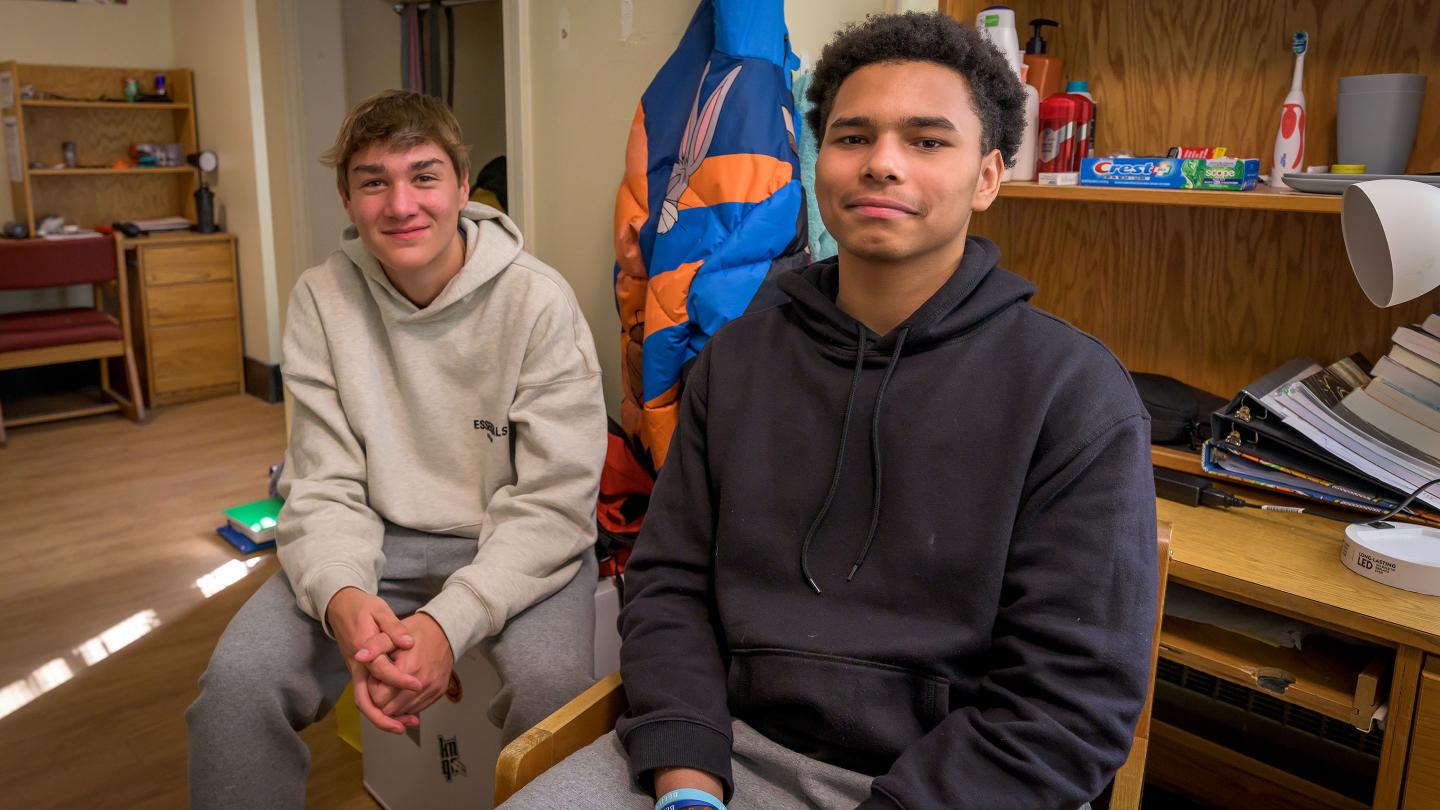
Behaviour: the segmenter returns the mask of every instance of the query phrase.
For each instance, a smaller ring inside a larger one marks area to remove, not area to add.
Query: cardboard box
[[[363,718],[360,723],[363,742],[363,778],[365,788],[385,810],[429,810],[442,807],[469,810],[489,810],[492,806],[495,764],[501,749],[501,732],[487,718],[488,705],[500,688],[499,676],[479,649],[471,649],[455,664],[450,692],[421,714],[419,727],[399,736],[380,731]],[[595,671],[597,679],[619,668],[619,637],[617,627],[619,596],[611,578],[599,581],[595,594]]]

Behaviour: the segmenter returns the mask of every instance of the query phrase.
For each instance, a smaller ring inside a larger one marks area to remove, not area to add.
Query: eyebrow
[[[933,128],[954,131],[959,130],[949,119],[942,116],[910,116],[904,120],[903,127],[907,129],[914,129]],[[872,128],[876,126],[874,119],[867,116],[852,116],[835,119],[829,126],[833,128]]]
[[[351,172],[355,173],[373,175],[383,175],[385,171],[384,167],[378,164],[361,164],[352,166]],[[431,158],[411,163],[409,169],[413,172],[419,171],[444,162],[438,158]]]
[[[958,131],[958,129],[949,119],[942,116],[913,116],[906,119],[905,124],[905,128],[914,129],[931,128]]]

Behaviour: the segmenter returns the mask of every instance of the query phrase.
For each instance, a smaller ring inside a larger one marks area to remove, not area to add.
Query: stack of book
[[[1379,514],[1390,510],[1429,481],[1440,479],[1440,315],[1431,315],[1423,325],[1397,328],[1390,352],[1366,372],[1365,359],[1353,355],[1323,368],[1304,358],[1292,362],[1248,387],[1212,418],[1213,438],[1203,447],[1202,464],[1211,474],[1294,495]],[[1404,517],[1419,522],[1440,525],[1440,487],[1439,483],[1421,492]]]
[[[223,511],[227,522],[216,529],[217,533],[243,553],[247,554],[274,547],[277,520],[284,501],[278,497],[271,497],[261,500],[236,506]]]

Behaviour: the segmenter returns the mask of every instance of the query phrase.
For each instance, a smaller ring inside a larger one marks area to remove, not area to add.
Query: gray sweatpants
[[[200,683],[200,695],[187,711],[190,807],[195,808],[302,808],[311,753],[297,732],[327,715],[350,679],[336,643],[326,636],[320,624],[299,610],[288,578],[281,571],[264,584],[237,613],[221,637]],[[593,551],[587,551],[581,569],[563,590],[511,619],[500,635],[481,642],[503,685],[488,712],[508,743],[593,683],[594,591],[597,573]],[[431,535],[387,524],[384,542],[385,574],[378,591],[400,618],[413,613],[437,593],[450,573],[474,559],[477,541]]]
[[[732,801],[726,806],[732,810],[808,810],[814,808],[853,808],[869,796],[872,777],[830,765],[791,750],[767,738],[742,721],[733,719],[732,775],[735,789]],[[497,810],[544,810],[575,807],[590,810],[652,810],[656,798],[642,791],[630,780],[627,756],[615,732],[610,732],[546,771],[500,806]],[[1091,810],[1088,802],[1078,810]]]
[[[733,720],[732,774],[735,787],[734,798],[727,806],[736,810],[805,810],[809,808],[840,808],[856,806],[869,795],[872,778],[799,754],[765,737],[740,720]],[[550,769],[502,804],[500,810],[545,810],[549,808],[582,807],[591,810],[652,810],[656,798],[641,791],[629,778],[628,759],[617,736],[613,731]]]

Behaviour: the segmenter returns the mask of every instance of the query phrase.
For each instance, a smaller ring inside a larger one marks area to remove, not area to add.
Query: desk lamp
[[[1345,189],[1342,202],[1342,231],[1350,265],[1363,291],[1376,307],[1388,307],[1409,301],[1440,287],[1440,187],[1409,180],[1387,179],[1355,183]],[[1348,526],[1341,552],[1341,562],[1359,575],[1402,589],[1440,596],[1440,529],[1380,521]]]
[[[215,222],[214,201],[213,193],[206,184],[206,173],[215,171],[218,167],[218,159],[214,152],[202,151],[187,156],[187,162],[199,170],[200,184],[194,195],[196,206],[196,230],[201,233],[215,233],[218,229]]]

